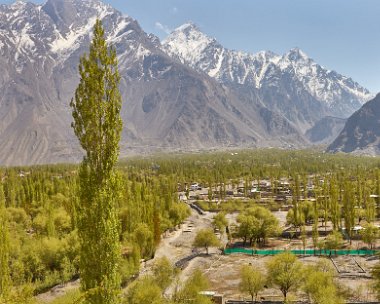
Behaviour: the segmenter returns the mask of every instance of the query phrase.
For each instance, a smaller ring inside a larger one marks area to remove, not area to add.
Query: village
[[[156,257],[166,256],[183,270],[180,275],[182,280],[188,277],[194,269],[201,269],[211,282],[212,290],[204,291],[218,303],[241,303],[238,301],[247,301],[251,298],[239,290],[240,270],[243,265],[250,265],[265,272],[265,266],[272,256],[283,251],[292,251],[304,265],[313,265],[324,259],[334,270],[334,276],[349,302],[354,303],[375,302],[376,298],[372,286],[372,280],[371,271],[379,261],[376,254],[378,232],[371,244],[365,243],[362,232],[366,229],[367,223],[365,219],[356,222],[351,229],[350,240],[344,226],[340,231],[342,238],[339,244],[328,247],[327,240],[334,230],[333,224],[330,220],[318,222],[318,249],[313,243],[312,230],[313,220],[305,221],[304,237],[300,228],[289,222],[288,212],[292,212],[294,198],[294,181],[283,179],[274,181],[263,179],[251,181],[246,187],[245,181],[241,181],[211,188],[205,187],[200,183],[192,183],[178,193],[179,200],[192,208],[192,215],[183,223],[179,229],[164,237],[162,244],[156,253]],[[277,235],[269,237],[265,244],[243,244],[242,240],[238,235],[238,217],[240,212],[255,205],[262,206],[269,209],[278,221],[280,230]],[[221,247],[212,249],[209,255],[205,255],[202,249],[193,249],[193,241],[197,232],[206,227],[214,229],[215,234],[221,241]],[[297,203],[307,202],[313,206],[318,201],[326,198],[322,195],[315,197],[315,188],[313,181],[317,180],[322,186],[324,181],[311,176],[304,192],[298,198]],[[260,300],[266,303],[282,303],[282,293],[271,286],[260,292]],[[227,231],[220,231],[213,223],[213,219],[220,212],[225,212],[228,223]],[[292,295],[294,300],[307,302],[308,298],[300,291]],[[378,195],[371,194],[367,197],[377,205],[379,199]],[[380,227],[379,222],[375,221],[373,226]],[[304,188],[301,183],[300,188]]]

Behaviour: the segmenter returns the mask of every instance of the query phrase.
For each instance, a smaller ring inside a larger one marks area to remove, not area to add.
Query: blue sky
[[[162,39],[166,37],[168,31],[175,28],[188,21],[194,22],[207,34],[214,37],[222,44],[228,48],[250,52],[256,52],[262,50],[270,50],[276,53],[281,54],[293,47],[299,47],[312,58],[322,65],[352,78],[375,93],[380,91],[380,0],[104,0],[108,3],[137,20],[146,32],[155,34]],[[12,3],[13,1],[0,0],[0,3]],[[32,1],[40,4],[45,1]]]

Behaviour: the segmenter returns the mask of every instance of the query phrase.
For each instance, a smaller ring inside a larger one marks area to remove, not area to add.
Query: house
[[[190,187],[190,190],[194,191],[199,190],[201,190],[202,189],[200,185],[197,183],[192,183]]]
[[[260,191],[256,188],[252,188],[249,193],[249,196],[256,199],[260,199],[261,197],[261,191]]]
[[[202,291],[198,293],[202,295],[203,295],[209,298],[211,298],[212,302],[216,304],[223,304],[225,303],[224,298],[224,296],[213,291]]]

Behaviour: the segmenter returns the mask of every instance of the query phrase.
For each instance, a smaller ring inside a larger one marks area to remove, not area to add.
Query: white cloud
[[[172,9],[172,13],[175,14],[178,12],[178,8],[177,7],[173,7]]]
[[[156,22],[155,25],[156,28],[166,33],[166,34],[170,34],[172,31],[169,27],[159,22]]]

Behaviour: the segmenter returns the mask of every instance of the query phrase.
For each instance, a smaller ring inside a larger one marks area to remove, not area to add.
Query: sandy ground
[[[56,299],[56,298],[60,297],[64,295],[68,292],[72,290],[77,289],[80,287],[80,283],[79,278],[78,280],[64,284],[57,285],[47,292],[40,294],[36,297],[39,302],[44,303],[49,303]]]
[[[143,266],[141,270],[140,274],[147,272],[158,258],[167,257],[173,264],[179,260],[192,254],[193,247],[192,246],[196,233],[200,230],[206,228],[212,228],[212,221],[214,214],[207,212],[203,215],[199,215],[195,210],[191,209],[191,214],[189,218],[178,228],[173,232],[169,234],[163,236],[159,245],[156,251],[154,259],[147,261]],[[215,247],[209,251],[212,252],[216,251]]]
[[[163,235],[160,243],[156,251],[154,259],[144,262],[141,266],[140,275],[149,274],[156,259],[166,256],[173,264],[179,260],[192,254],[192,244],[198,230],[211,227],[214,214],[206,212],[204,215],[199,215],[195,210],[191,209],[191,215],[183,224],[174,231]],[[79,288],[80,283],[79,280],[56,286],[47,292],[39,295],[36,298],[43,303],[49,303],[56,298],[61,296],[72,289]],[[214,253],[218,251],[216,248],[211,248],[209,253]]]
[[[196,268],[202,269],[211,282],[211,290],[224,295],[226,299],[243,300],[249,300],[248,296],[242,295],[239,289],[240,273],[239,275],[240,268],[244,265],[251,265],[265,273],[265,268],[266,262],[272,257],[268,256],[252,256],[235,254],[230,256],[222,255],[213,255],[209,257],[201,257],[195,258],[183,272],[181,275],[186,277]],[[344,270],[344,265],[352,264],[352,259],[356,259],[360,264],[364,265],[365,273],[358,273],[359,270],[356,266],[351,269],[345,269],[348,273],[339,274],[337,270],[335,273],[336,279],[339,284],[349,291],[351,295],[349,300],[366,300],[371,301],[375,300],[374,295],[370,287],[371,280],[369,274],[371,268],[377,261],[371,261],[363,257],[338,257],[333,259],[339,266],[340,271]],[[259,297],[266,300],[282,300],[282,293],[276,288],[267,288],[259,294]],[[332,267],[334,267],[332,261],[328,258],[310,256],[308,257],[301,257],[300,260],[304,265],[310,265],[314,264],[320,259],[327,259]],[[307,300],[306,295],[299,291],[296,295],[299,299]]]
[[[205,256],[197,257],[190,261],[187,267],[180,273],[180,281],[185,281],[195,269],[201,269],[209,279],[211,283],[210,290],[224,294],[226,299],[236,299],[247,300],[250,298],[241,294],[239,287],[240,276],[239,272],[242,265],[251,265],[265,272],[265,264],[272,257],[268,256],[252,256],[237,254],[227,256],[219,254],[218,250],[214,250],[210,256]],[[371,288],[372,280],[370,274],[371,269],[380,261],[375,257],[342,256],[329,258],[327,257],[307,256],[309,257],[300,257],[300,261],[306,265],[311,265],[316,263],[321,259],[327,259],[328,263],[335,269],[335,277],[341,289],[345,289],[349,295],[349,300],[356,301],[374,301],[375,298]],[[278,249],[302,249],[303,245],[301,240],[295,239],[289,240],[277,238],[269,239],[268,246]],[[273,288],[267,288],[260,294],[260,298],[268,300],[282,300],[282,293],[277,289]],[[204,217],[197,215],[195,223],[201,225],[202,228],[209,226],[213,215],[208,214]],[[273,213],[279,220],[281,228],[286,226],[286,212],[279,211]],[[170,241],[175,244],[183,242],[183,235],[179,234],[176,239]],[[301,292],[292,295],[300,299],[307,300],[306,295]],[[235,222],[237,214],[232,214],[227,216],[230,223]],[[191,248],[187,246],[192,243],[193,235],[189,235],[190,242],[185,242],[188,254]],[[358,248],[363,244],[354,241],[350,248]],[[312,240],[308,238],[306,248],[312,248]],[[182,254],[178,254],[176,257],[184,256],[187,253],[182,251]],[[168,289],[167,294],[171,294],[171,288]],[[350,246],[347,242],[346,246]],[[170,249],[169,247],[162,248]]]
[[[179,281],[185,281],[194,270],[198,268],[202,270],[210,280],[211,284],[210,290],[224,294],[226,299],[249,299],[249,297],[241,294],[238,287],[239,283],[239,272],[242,265],[251,265],[265,272],[265,264],[272,257],[268,256],[252,256],[237,254],[226,256],[221,254],[217,248],[210,248],[210,256],[200,256],[192,259],[179,275]],[[173,264],[193,253],[192,244],[197,231],[201,229],[211,227],[214,214],[206,212],[203,216],[192,209],[191,216],[179,227],[174,231],[163,236],[159,246],[156,251],[155,258],[142,264],[140,275],[149,274],[155,260],[165,255]],[[374,295],[370,287],[372,281],[369,274],[371,269],[379,260],[375,257],[352,257],[343,256],[327,259],[336,271],[336,279],[342,287],[348,290],[351,295],[350,300],[374,300]],[[79,287],[79,281],[56,287],[46,293],[37,297],[47,303],[60,296],[69,290]],[[302,242],[296,239],[286,240],[276,238],[269,240],[268,245],[278,249],[288,248],[302,249]],[[267,300],[281,300],[282,296],[280,291],[274,288],[266,288],[259,296]],[[305,265],[316,263],[321,257],[310,256],[299,258]],[[286,212],[279,211],[274,213],[279,220],[281,226],[285,228]],[[236,222],[237,214],[231,214],[227,216],[230,223]],[[305,295],[300,291],[296,296],[301,299],[305,299]],[[170,286],[166,292],[167,296],[171,294],[174,286]],[[359,243],[353,243],[352,248],[360,247]],[[307,243],[307,247],[312,247],[310,238]],[[224,237],[223,242],[227,242]]]

